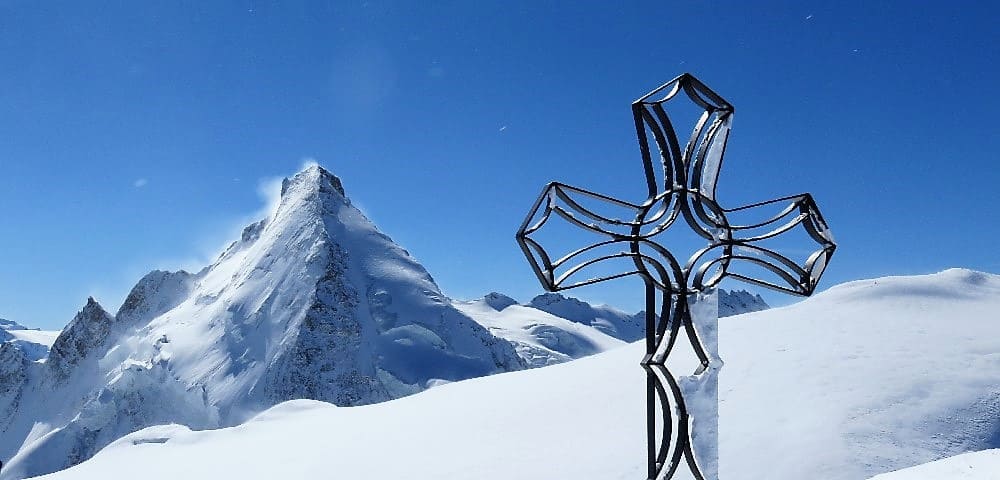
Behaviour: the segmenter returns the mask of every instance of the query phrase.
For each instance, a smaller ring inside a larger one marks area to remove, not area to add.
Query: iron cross
[[[637,203],[556,182],[546,185],[517,233],[517,240],[542,285],[547,291],[557,291],[635,275],[644,281],[646,300],[646,351],[641,363],[647,374],[647,479],[659,480],[673,478],[683,460],[697,480],[718,479],[717,377],[722,364],[717,352],[717,310],[708,309],[708,314],[699,314],[699,296],[714,301],[714,287],[726,277],[791,294],[807,296],[813,292],[837,245],[810,194],[795,195],[732,209],[723,208],[716,202],[716,184],[732,122],[734,107],[687,72],[633,102],[632,109],[643,165],[648,196]],[[534,237],[551,221],[564,221],[595,234],[598,239],[557,258],[552,258]],[[671,228],[680,219],[708,243],[682,265],[655,237]],[[682,330],[700,363],[691,375],[675,379],[665,364]],[[819,245],[798,262],[768,246],[769,241],[792,231],[805,232],[807,240]],[[672,122],[665,105],[686,99],[702,112],[692,128],[688,141],[683,146],[677,134],[680,126]]]

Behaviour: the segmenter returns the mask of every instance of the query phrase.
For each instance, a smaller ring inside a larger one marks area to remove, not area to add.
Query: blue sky
[[[36,326],[59,329],[92,294],[112,310],[139,276],[153,268],[196,268],[205,264],[262,209],[261,184],[295,172],[310,157],[340,176],[349,194],[381,228],[421,260],[449,296],[468,299],[496,289],[525,301],[540,291],[512,236],[542,184],[554,179],[613,193],[633,190],[642,180],[629,103],[680,72],[690,71],[737,107],[718,198],[728,206],[805,191],[814,192],[841,245],[823,286],[865,277],[933,272],[953,265],[1000,273],[1000,256],[996,251],[1000,137],[995,117],[1000,66],[995,23],[1000,9],[985,2],[626,2],[341,2],[39,2],[0,0],[0,316]],[[583,297],[636,310],[642,301],[634,284],[626,281],[580,292]]]

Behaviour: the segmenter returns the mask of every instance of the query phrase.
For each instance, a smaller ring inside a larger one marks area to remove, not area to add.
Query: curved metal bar
[[[678,175],[683,175],[684,169],[683,159],[678,139],[666,114],[662,107],[654,107],[655,118],[646,108],[640,109],[645,125],[649,126],[656,140],[664,170],[664,185],[665,189],[670,184],[679,183]],[[667,154],[669,154],[669,165],[667,161]],[[667,174],[669,168],[669,177]],[[663,130],[664,126],[667,130]]]
[[[599,225],[592,223],[586,223],[576,218],[573,213],[557,205],[553,206],[550,210],[564,219],[574,224],[583,229],[609,237],[614,238],[629,238],[619,233],[603,229]]]
[[[574,210],[578,211],[589,218],[600,222],[623,226],[632,227],[638,224],[643,226],[655,223],[664,215],[670,204],[664,206],[653,216],[649,218],[645,218],[640,222],[615,219],[594,212],[590,209],[585,207],[570,196],[566,191],[571,191],[598,200],[603,201],[627,208],[631,209],[637,212],[648,207],[647,205],[636,205],[626,202],[616,201],[610,197],[591,191],[559,184],[553,188],[553,194]],[[662,194],[653,198],[670,198]],[[551,207],[555,209],[558,205]]]
[[[694,290],[701,290],[715,287],[725,276],[743,278],[745,277],[732,273],[726,269],[720,274],[711,278],[708,282],[704,282],[704,274],[715,264],[727,260],[731,263],[740,260],[749,262],[766,269],[777,275],[793,289],[802,286],[801,279],[807,276],[806,272],[800,267],[781,255],[763,248],[755,247],[749,247],[783,263],[782,259],[791,263],[785,265],[791,272],[784,270],[779,266],[757,257],[736,254],[715,258],[701,264],[691,280],[691,285]],[[760,284],[758,281],[753,283]]]
[[[647,188],[647,200],[656,196],[659,191],[659,186],[657,183],[651,154],[649,144],[643,112],[644,110],[643,105],[637,101],[632,106],[633,119],[640,151],[640,155],[642,162],[643,170]]]
[[[655,102],[660,103],[668,101],[676,96],[682,89],[679,81],[689,74],[681,74],[651,91],[633,102],[633,104],[646,103],[649,98],[669,87],[672,87],[670,92],[669,92],[662,98]]]
[[[587,252],[601,247],[618,243],[629,243],[629,240],[612,239],[601,242],[595,243],[585,247],[583,247],[567,254],[550,264],[553,269],[561,267],[564,263],[578,256]]]
[[[659,372],[667,383],[675,402],[674,407],[677,413],[677,445],[667,466],[662,464],[656,478],[671,478],[679,467],[682,456],[687,455],[691,448],[690,419],[683,395],[677,382],[666,366],[662,364],[650,365],[655,371]],[[705,479],[695,465],[691,473],[699,480]]]
[[[731,227],[734,230],[741,230],[756,229],[778,221],[792,213],[800,209],[803,196],[795,196],[793,201],[786,206],[782,211],[768,219],[758,223],[749,225],[735,225]],[[758,203],[752,207],[741,207],[737,209],[723,209],[727,213],[733,212],[780,202],[780,199],[775,201]]]
[[[734,111],[734,107],[722,97],[692,75],[688,73],[682,75],[690,86],[690,90],[686,88],[686,92],[696,103],[695,97],[704,101],[700,95],[706,96],[709,100],[717,105],[717,109],[729,111]]]
[[[695,327],[693,321],[690,311],[690,306],[686,295],[682,298],[681,321],[688,335],[690,344],[701,364],[701,368],[695,372],[695,376],[699,374],[709,365],[711,359],[705,349],[699,333]]]
[[[673,418],[670,412],[670,398],[659,377],[650,365],[642,365],[653,384],[656,397],[659,401],[661,418],[664,426],[661,433],[659,444],[659,448],[656,448],[655,459],[655,465],[663,465],[671,450],[671,445],[678,443],[673,437]],[[654,475],[651,477],[655,479],[656,471],[650,471]]]
[[[691,173],[689,174],[692,189],[701,191],[703,187],[701,182],[704,176],[705,161],[707,156],[711,149],[715,144],[720,133],[728,131],[728,123],[729,113],[720,114],[709,128],[704,139],[699,145],[693,161],[691,163]],[[721,169],[721,157],[719,163],[714,169],[713,178],[717,178],[719,170]],[[707,110],[705,114],[706,121],[709,114]],[[714,192],[714,181],[710,188]],[[726,139],[722,139],[723,143]]]
[[[535,203],[528,217],[526,217],[517,235],[519,240],[536,231],[547,221],[551,213],[551,200],[549,192],[552,187],[551,184],[544,189]],[[534,213],[538,211],[543,201],[545,204],[544,212],[540,220],[529,227],[530,220],[534,217]]]
[[[641,250],[641,246],[645,246],[655,252],[668,261],[671,275],[666,276],[663,283],[668,284],[674,283],[669,281],[670,278],[676,279],[678,284],[683,287],[682,283],[680,282],[684,277],[683,269],[677,259],[665,248],[657,243],[647,240],[641,239],[634,242],[640,246],[640,252]],[[643,257],[652,258],[647,255],[643,255]]]
[[[732,239],[732,230],[724,211],[715,201],[707,197],[698,191],[687,191],[685,197],[685,205],[681,208],[687,214],[685,218],[691,228],[704,238],[713,241]],[[700,220],[705,224],[714,228],[714,231],[704,227],[695,220]],[[706,206],[711,211],[711,215],[705,211]],[[692,211],[695,216],[690,216]]]
[[[691,202],[688,196],[693,195],[701,196],[696,192],[688,192],[681,206],[681,212],[687,224],[695,233],[711,242],[717,241],[716,231],[710,230],[702,226],[697,220],[700,219],[721,229],[728,230],[724,223],[723,225],[714,224],[703,210],[703,207],[707,205],[721,212],[714,202],[709,202],[701,201]],[[696,207],[692,213],[692,202]],[[722,235],[728,238],[729,234]],[[722,216],[720,218],[724,219],[726,217]]]
[[[700,117],[685,147],[684,156],[684,163],[686,169],[694,167],[696,156],[699,156],[695,153],[701,151],[703,147],[706,143],[710,143],[710,139],[707,134],[703,140],[699,141],[707,123],[711,115],[711,111],[705,110]],[[685,171],[685,182],[677,182],[685,185],[689,185],[695,188],[695,184],[688,180],[690,172]]]
[[[642,208],[642,205],[636,204],[598,193],[593,191],[570,185],[559,182],[552,182],[550,185],[555,188],[572,191],[590,197],[629,208],[636,209]]]
[[[672,350],[680,333],[681,315],[681,306],[679,301],[677,301],[677,295],[671,295],[669,300],[665,297],[661,311],[660,321],[657,326],[658,341],[656,348],[650,356],[652,362],[660,364],[664,363]],[[664,344],[663,337],[668,331],[669,333],[665,343]]]
[[[746,243],[754,242],[776,237],[793,229],[800,224],[802,224],[804,220],[808,218],[808,214],[799,214],[785,224],[768,232],[759,235],[748,237],[734,237],[731,241]]]
[[[565,287],[561,286],[568,278],[585,268],[596,263],[617,258],[638,258],[642,261],[647,261],[653,264],[658,273],[661,273],[663,277],[667,276],[665,268],[654,258],[641,254],[636,254],[629,252],[621,252],[621,253],[603,256],[580,263],[569,269],[553,281],[555,286],[561,290],[573,287],[587,285],[611,279],[624,277],[629,275],[638,274],[648,279],[656,285],[658,289],[666,291],[672,291],[672,287],[669,283],[663,284],[652,275],[646,269],[639,269],[622,273],[598,277],[581,282],[577,282]]]
[[[529,238],[525,237],[519,241],[522,250],[528,258],[533,270],[540,282],[547,291],[554,291],[555,285],[552,276],[552,270],[551,263],[545,250],[536,242]],[[535,258],[534,253],[537,253],[541,257],[542,265],[538,265],[534,260]]]

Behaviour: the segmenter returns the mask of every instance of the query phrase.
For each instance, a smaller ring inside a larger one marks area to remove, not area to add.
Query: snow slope
[[[631,342],[643,337],[644,333],[645,318],[643,313],[629,314],[612,307],[604,305],[591,305],[575,298],[569,297],[556,293],[544,293],[533,298],[526,306],[557,316],[573,320],[578,323],[592,327],[612,337]]]
[[[890,473],[875,476],[871,480],[1000,480],[1000,450],[992,449],[983,451],[967,453]]]
[[[48,354],[49,349],[59,333],[58,331],[45,331],[37,329],[30,329],[10,320],[0,319],[0,342],[8,342],[12,343],[22,350],[28,359],[32,361],[39,361],[44,359]]]
[[[928,276],[884,278],[847,283],[792,306],[721,319],[720,348],[726,364],[720,379],[721,478],[737,480],[803,479],[856,480],[968,451],[1000,447],[1000,276],[955,269]],[[175,425],[149,428],[119,440],[86,463],[43,478],[62,480],[105,478],[181,479],[186,478],[337,478],[504,479],[632,479],[644,476],[644,377],[638,365],[643,346],[636,343],[568,363],[454,383],[391,402],[348,408],[310,401],[286,402],[234,428],[197,432]]]
[[[615,338],[592,326],[548,313],[531,307],[514,304],[507,301],[498,302],[499,294],[493,293],[480,300],[469,302],[456,302],[454,306],[488,329],[491,333],[512,343],[520,356],[531,367],[540,367],[568,361],[601,352],[624,345],[624,341]]]

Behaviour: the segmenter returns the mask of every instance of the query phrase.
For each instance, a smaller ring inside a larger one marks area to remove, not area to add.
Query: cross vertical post
[[[722,208],[716,201],[716,185],[732,121],[734,107],[690,74],[682,74],[632,103],[632,108],[648,193],[647,198],[635,203],[557,182],[546,185],[515,236],[543,288],[553,292],[635,275],[643,279],[645,294],[646,352],[640,364],[647,374],[647,479],[654,480],[672,479],[683,462],[696,480],[718,480],[718,375],[722,365],[718,352],[716,285],[726,277],[786,293],[804,296],[811,295],[837,246],[811,195],[801,194],[730,209]],[[597,240],[554,259],[534,236],[551,222],[566,222],[594,234]],[[673,226],[679,219],[708,243],[682,264],[656,238]],[[687,98],[702,111],[683,147],[665,105]],[[803,231],[816,246],[804,260],[797,262],[765,244],[791,231]],[[688,376],[675,377],[665,363],[682,331],[697,358],[699,366]],[[617,265],[623,259],[628,267],[607,273],[599,268]],[[750,218],[737,224],[735,218]],[[588,205],[601,205],[600,211]]]

